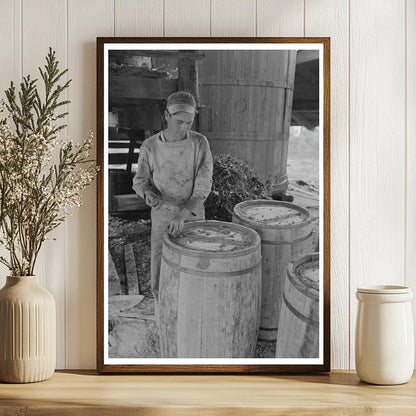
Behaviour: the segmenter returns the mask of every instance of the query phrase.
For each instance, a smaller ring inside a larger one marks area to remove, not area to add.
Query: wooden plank
[[[348,4],[342,0],[320,0],[306,3],[305,18],[305,36],[330,36],[332,45],[339,45],[331,48],[331,195],[331,367],[337,369],[344,369],[349,368],[349,347],[350,343],[349,326],[350,303],[349,290],[349,156],[349,38],[348,34],[349,20]]]
[[[135,164],[136,162],[136,160],[135,155],[139,153],[137,152],[139,151],[135,152],[136,140],[135,138],[130,138],[130,142],[128,148],[127,166],[126,170],[128,171],[126,172],[131,172],[132,168],[133,160]],[[143,132],[143,130],[140,131]]]
[[[131,309],[139,304],[145,297],[141,295],[132,295],[121,295],[109,296],[108,302],[109,304],[109,312],[116,312],[119,317],[121,312],[126,314],[130,313],[134,316],[134,312],[131,312]],[[136,317],[139,313],[136,309]],[[130,315],[125,317],[131,317]]]
[[[1,3],[2,7],[0,15],[0,100],[5,98],[4,91],[10,86],[10,82],[13,81],[18,85],[21,79],[22,69],[21,65],[22,61],[21,52],[21,0],[5,0]],[[7,267],[0,263],[0,288],[6,283],[6,277],[9,273]],[[8,258],[8,253],[4,247],[0,247],[0,255]]]
[[[114,212],[139,211],[148,210],[150,209],[146,204],[142,198],[135,194],[126,194],[124,195],[117,195],[113,196],[113,202]]]
[[[406,13],[407,17],[406,32],[407,57],[406,84],[407,97],[406,114],[407,125],[406,130],[407,143],[406,178],[406,259],[405,263],[406,271],[405,284],[409,286],[415,291],[416,285],[416,255],[416,195],[415,191],[416,187],[416,121],[415,117],[416,111],[416,15],[416,1],[406,1],[407,8]],[[416,296],[413,297],[413,308],[414,320],[416,323]]]
[[[126,171],[128,171],[128,149],[126,149],[124,153],[110,153],[109,158],[110,169],[116,166],[122,165],[126,167]],[[137,164],[138,157],[138,153],[134,153],[136,154],[133,154],[133,158],[132,162]]]
[[[210,36],[210,0],[200,0],[196,4],[194,0],[177,0],[173,1],[164,1],[164,36],[184,36],[188,37],[197,36]]]
[[[337,372],[320,375],[294,375],[278,376],[262,375],[226,376],[212,375],[208,377],[201,375],[172,376],[142,375],[113,375],[105,377],[92,372],[70,370],[70,372],[58,372],[49,380],[43,383],[15,385],[5,384],[1,386],[2,401],[0,407],[0,414],[13,415],[11,407],[24,407],[24,412],[15,414],[38,415],[89,415],[93,414],[108,415],[171,415],[175,416],[206,415],[240,416],[257,415],[265,416],[290,415],[361,416],[367,414],[383,416],[412,416],[416,413],[415,377],[407,384],[399,386],[375,386],[361,383],[355,373]]]
[[[140,99],[164,99],[173,92],[177,91],[178,83],[176,79],[154,78],[156,79],[148,78],[143,78],[135,76],[128,76],[111,74],[109,78],[110,88],[111,88],[112,102],[117,102],[119,98]]]
[[[405,0],[398,1],[392,0],[382,2],[371,0],[365,2],[352,0],[350,20],[350,49],[351,53],[350,70],[350,221],[350,367],[354,368],[354,338],[357,304],[355,293],[357,286],[388,283],[402,285],[404,281],[405,227],[405,116],[404,108],[405,100],[405,38],[403,29],[405,24]]]
[[[178,89],[190,92],[194,95],[197,100],[197,105],[199,105],[199,92],[198,79],[197,62],[193,59],[180,57],[178,60]]]
[[[67,68],[67,39],[66,0],[40,0],[35,2],[28,0],[22,0],[22,37],[23,75],[31,74],[35,78],[40,78],[38,67],[45,65],[45,58],[48,52],[48,48],[52,47],[56,52],[56,56],[60,63],[60,70]],[[47,241],[43,244],[35,272],[39,277],[41,285],[47,288],[55,298],[57,314],[57,368],[66,368],[66,289],[68,253],[67,237],[68,233],[68,226],[66,222],[47,236],[57,241]],[[67,128],[60,133],[63,138],[67,133]],[[60,98],[66,99],[67,95],[66,91]],[[42,85],[39,81],[39,90],[43,91]],[[57,162],[56,156],[53,161]]]
[[[232,36],[236,37],[243,36],[256,36],[256,0],[211,0],[211,36]]]
[[[161,116],[160,101],[155,101],[143,100],[135,98],[129,98],[117,97],[117,102],[112,95],[109,98],[109,106],[116,107],[112,109],[117,111],[118,119],[118,130],[112,129],[109,132],[111,140],[128,140],[131,138],[138,138],[139,135],[138,130],[144,129],[157,130],[162,130]]]
[[[133,244],[126,244],[124,248],[125,263],[127,283],[127,289],[129,295],[136,295],[140,294],[139,292],[138,279],[135,258],[133,248]]]
[[[163,0],[115,0],[114,9],[115,7],[115,14],[114,18],[115,22],[115,36],[156,36],[163,36]]]
[[[193,51],[184,50],[180,51],[176,50],[112,50],[110,55],[122,60],[123,60],[127,57],[140,57],[163,58],[187,58],[191,59],[200,60],[204,58],[204,54]]]
[[[257,0],[257,36],[270,36],[275,37],[282,36],[304,36],[304,0],[293,0],[289,2],[286,0]]]
[[[67,281],[67,368],[95,368],[96,362],[96,278],[96,186],[95,181],[83,194],[83,206],[72,215],[69,220],[68,246],[71,250],[68,263],[68,274],[71,278]],[[68,62],[70,69],[70,75],[73,80],[69,92],[70,103],[69,108],[68,129],[69,135],[75,142],[79,142],[90,130],[95,132],[96,118],[96,36],[114,36],[114,5],[113,0],[68,0]],[[91,152],[95,156],[95,148]]]
[[[108,290],[109,296],[119,295],[121,294],[121,290],[120,279],[118,274],[113,260],[110,252],[108,249],[108,282],[109,288]]]

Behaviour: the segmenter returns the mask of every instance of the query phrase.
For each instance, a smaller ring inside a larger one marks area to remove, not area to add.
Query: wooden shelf
[[[365,414],[384,415],[416,415],[416,376],[407,384],[396,386],[377,386],[361,383],[354,372],[333,372],[329,374],[317,375],[201,376],[145,375],[98,375],[92,371],[57,371],[52,379],[40,383],[16,385],[0,383],[0,415],[114,415],[121,416],[133,414],[138,415],[254,415],[361,415]]]

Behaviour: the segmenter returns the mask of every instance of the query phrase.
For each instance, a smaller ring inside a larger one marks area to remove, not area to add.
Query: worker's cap
[[[167,109],[170,114],[174,114],[180,112],[185,112],[194,115],[196,110],[196,103],[195,99],[193,95],[185,91],[179,91],[171,94],[167,99]]]

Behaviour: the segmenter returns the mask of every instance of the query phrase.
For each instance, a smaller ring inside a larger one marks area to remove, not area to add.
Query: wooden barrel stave
[[[161,263],[160,278],[160,287],[167,287],[166,280],[168,283],[168,290],[159,293],[158,305],[159,311],[158,323],[159,331],[160,347],[163,358],[174,358],[178,356],[177,348],[177,344],[170,341],[176,339],[177,339],[177,329],[176,325],[169,325],[170,322],[177,322],[178,318],[178,312],[177,308],[171,308],[168,306],[176,303],[176,295],[179,291],[180,279],[180,273],[179,269],[171,269],[162,259]],[[159,313],[163,310],[163,314]]]
[[[281,297],[275,295],[283,292],[283,280],[278,278],[279,274],[278,271],[284,268],[287,260],[291,254],[291,249],[290,245],[274,245],[262,244],[262,273],[263,277],[262,282],[261,320],[259,338],[265,340],[275,340],[278,326],[278,319],[281,303]]]
[[[291,249],[291,258],[290,256],[291,261],[293,261],[303,256],[304,255],[313,251],[313,247],[312,230],[307,236],[306,238],[298,240],[298,241],[292,244]]]
[[[196,277],[183,275],[180,282],[181,288],[178,303],[178,326],[177,330],[178,348],[178,357],[199,358],[197,357],[214,358],[219,357],[246,358],[254,355],[256,345],[260,299],[260,291],[253,284],[257,280],[256,276],[246,276],[245,280],[238,277],[227,279],[208,280],[201,276]],[[242,309],[246,311],[244,317],[240,316]],[[235,294],[248,294],[236,297]],[[200,334],[200,336],[193,336],[193,334]],[[183,343],[179,340],[188,340]]]

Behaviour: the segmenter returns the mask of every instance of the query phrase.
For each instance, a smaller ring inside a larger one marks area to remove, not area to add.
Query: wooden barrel
[[[282,307],[280,315],[279,328],[276,345],[276,358],[319,358],[319,253],[305,255],[305,256],[293,263],[289,263],[284,290]]]
[[[286,202],[267,200],[253,200],[241,202],[234,207],[233,222],[238,223],[256,230],[261,238],[262,264],[262,286],[261,319],[259,335],[259,339],[271,341],[276,340],[285,277],[288,264],[295,259],[312,251],[312,220],[308,211],[300,206]]]
[[[282,50],[206,50],[204,59],[199,62],[198,70],[200,99],[202,106],[199,112],[199,131],[208,138],[213,154],[225,153],[247,160],[262,178],[272,178],[273,193],[283,193],[287,188],[286,168],[287,164],[289,130],[291,119],[291,112],[296,64],[296,51]]]
[[[183,232],[177,239],[165,234],[162,251],[159,302],[159,323],[161,354],[162,358],[249,358],[254,356],[260,319],[261,285],[261,256],[260,237],[252,230],[236,224],[216,221],[197,221],[186,224]]]

